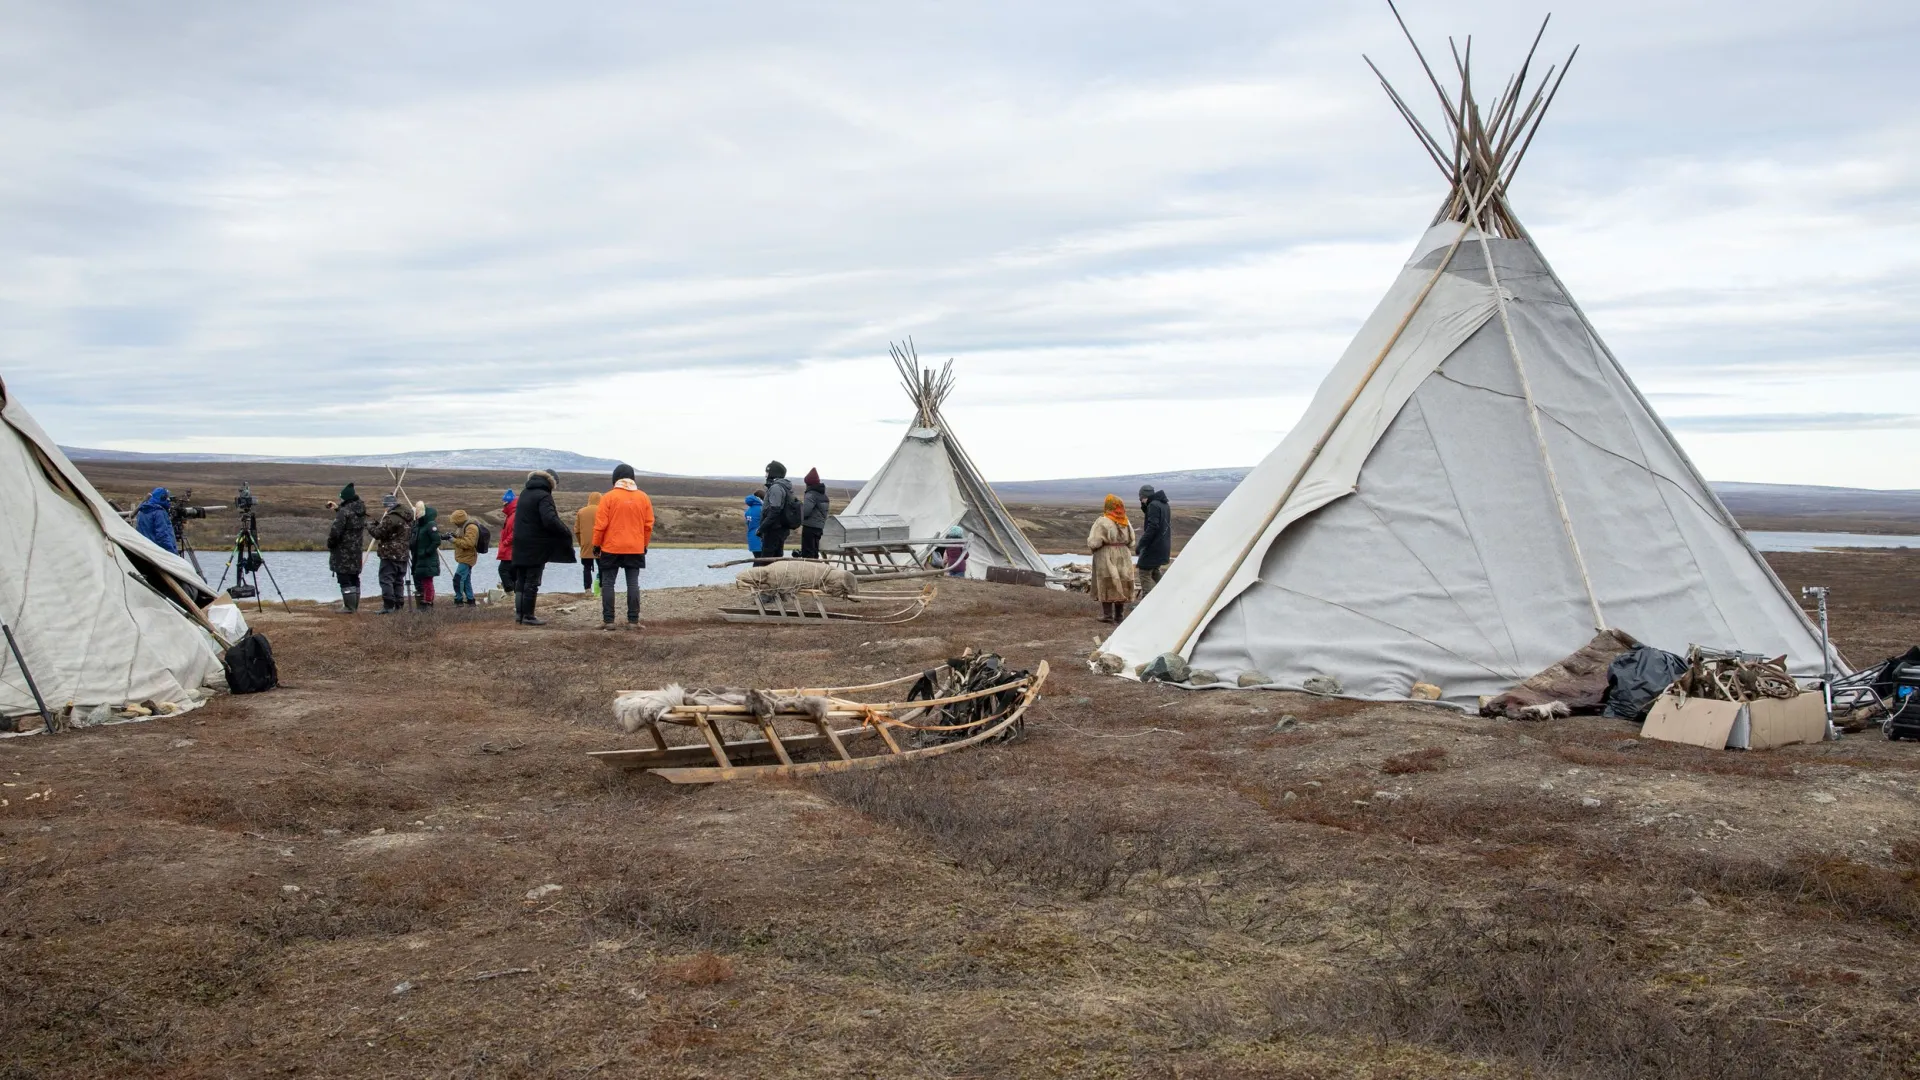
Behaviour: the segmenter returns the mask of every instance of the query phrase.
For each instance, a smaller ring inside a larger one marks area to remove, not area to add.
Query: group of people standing
[[[502,493],[502,525],[496,552],[501,587],[515,596],[516,621],[521,625],[544,626],[535,609],[548,563],[583,563],[583,589],[591,590],[599,574],[603,629],[615,629],[615,593],[623,574],[627,591],[626,626],[638,626],[640,610],[638,574],[644,567],[655,523],[652,501],[636,484],[634,468],[623,463],[612,471],[610,490],[593,493],[568,523],[553,502],[558,476],[549,470],[530,473],[520,491]],[[433,607],[443,541],[453,548],[453,604],[473,605],[472,571],[489,544],[490,532],[463,509],[452,512],[450,533],[439,532],[437,508],[387,495],[382,516],[370,526],[365,505],[350,482],[340,492],[328,538],[330,566],[340,585],[344,612],[357,612],[367,537],[372,536],[378,556],[383,615],[406,608],[409,569],[416,609]],[[1103,609],[1099,621],[1117,624],[1125,618],[1128,606],[1159,583],[1171,558],[1172,514],[1166,492],[1144,484],[1139,491],[1142,526],[1136,532],[1122,498],[1109,494],[1086,540],[1093,559],[1092,593]],[[783,463],[774,460],[765,467],[765,487],[744,498],[748,546],[758,566],[787,556],[787,543],[796,529],[802,537],[797,557],[817,560],[832,504],[817,469],[809,470],[797,495]],[[165,489],[156,489],[135,517],[137,527],[171,550],[169,525]],[[964,572],[965,547],[958,545],[960,572]]]
[[[411,571],[413,605],[418,609],[432,608],[436,600],[436,581],[442,568],[439,553],[442,542],[450,542],[454,554],[453,603],[457,606],[476,604],[471,583],[472,570],[484,545],[484,530],[461,509],[450,515],[451,531],[443,535],[438,528],[438,510],[421,502],[411,504],[392,493],[383,498],[383,514],[369,527],[366,505],[349,482],[329,506],[336,514],[328,534],[329,566],[341,588],[343,612],[357,612],[361,595],[361,575],[368,536],[372,537],[379,561],[378,578],[383,604],[379,614],[389,614],[407,607],[407,583]]]
[[[1136,579],[1141,598],[1160,581],[1170,560],[1172,534],[1170,504],[1166,493],[1146,484],[1139,492],[1143,525],[1136,535],[1123,501],[1116,495],[1106,495],[1102,516],[1095,521],[1086,544],[1093,557],[1092,594],[1102,607],[1101,623],[1117,623],[1124,619],[1128,605],[1136,600]],[[1137,561],[1128,558],[1136,553]]]
[[[745,497],[745,516],[749,551],[756,557],[756,566],[786,556],[786,545],[794,531],[799,530],[802,542],[796,556],[808,559],[820,559],[820,541],[831,513],[830,497],[817,469],[810,469],[803,479],[803,491],[796,497],[785,465],[776,459],[765,466],[765,487]]]
[[[586,588],[592,589],[594,568],[600,571],[603,629],[615,629],[614,589],[623,571],[627,588],[626,623],[630,628],[639,624],[638,570],[642,570],[656,520],[650,498],[636,486],[634,468],[623,463],[612,472],[610,490],[593,494],[570,525],[562,519],[552,496],[559,482],[554,471],[531,472],[519,492],[503,492],[501,533],[495,549],[501,588],[514,595],[517,624],[545,626],[535,611],[546,564],[585,562]],[[358,611],[362,568],[369,534],[378,553],[383,615],[405,608],[408,573],[411,566],[415,609],[433,607],[442,541],[450,541],[454,558],[453,587],[455,605],[475,605],[471,575],[480,555],[488,551],[490,532],[461,509],[451,514],[452,533],[440,534],[437,509],[423,503],[409,504],[395,494],[385,497],[383,515],[369,527],[365,505],[350,482],[341,490],[329,536],[330,567],[340,585],[345,613]]]

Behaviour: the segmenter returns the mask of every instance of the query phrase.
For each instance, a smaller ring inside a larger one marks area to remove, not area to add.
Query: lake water
[[[730,584],[741,568],[710,569],[708,564],[746,557],[745,549],[658,549],[648,552],[648,568],[640,573],[641,588],[650,589]],[[288,599],[323,600],[338,598],[338,585],[329,570],[327,552],[268,552],[265,557],[273,578]],[[1892,547],[1920,548],[1920,537],[1846,533],[1749,532],[1754,544],[1763,551],[1805,552],[1828,548]],[[581,579],[578,565],[557,564],[548,566],[543,581],[544,592],[579,592]],[[475,592],[482,592],[498,585],[498,561],[489,554],[481,558],[473,574]],[[368,555],[364,563],[362,584],[363,594],[378,594],[378,559]],[[201,564],[211,585],[219,581],[226,558],[220,554],[201,553]],[[1089,555],[1068,553],[1043,556],[1051,566],[1089,561]],[[450,592],[451,557],[443,552],[445,560],[436,588],[443,596]],[[260,580],[269,600],[276,596],[264,570]]]
[[[648,567],[639,574],[642,589],[729,584],[743,567],[710,570],[707,564],[748,557],[746,549],[658,549],[648,552]],[[265,552],[267,567],[260,573],[260,585],[268,600],[276,599],[268,571],[287,599],[325,600],[338,598],[338,584],[329,568],[328,552]],[[582,588],[581,567],[577,564],[555,564],[547,567],[543,579],[543,592],[577,592]],[[498,585],[498,560],[490,553],[482,556],[473,571],[473,588],[478,594]],[[362,594],[378,596],[378,559],[370,555],[363,560]],[[436,592],[443,598],[450,597],[452,564],[451,554],[444,551],[442,572],[436,580]],[[226,557],[211,559],[203,552],[200,561],[210,585],[219,582]]]
[[[1749,531],[1748,535],[1756,547],[1763,551],[1788,552],[1807,552],[1830,548],[1920,548],[1920,536],[1814,532],[1779,532]]]

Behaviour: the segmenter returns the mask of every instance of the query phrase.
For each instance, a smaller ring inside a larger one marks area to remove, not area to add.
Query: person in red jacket
[[[604,495],[596,508],[590,544],[599,551],[603,629],[614,630],[614,593],[618,582],[615,570],[624,570],[627,592],[627,626],[638,626],[640,606],[638,571],[643,568],[655,521],[654,511],[649,497],[637,488],[634,468],[622,462],[612,473],[613,488]]]
[[[518,581],[512,562],[512,542],[515,522],[516,504],[516,493],[508,488],[502,495],[502,512],[504,520],[498,535],[496,547],[497,567],[500,586],[508,594],[517,594]]]

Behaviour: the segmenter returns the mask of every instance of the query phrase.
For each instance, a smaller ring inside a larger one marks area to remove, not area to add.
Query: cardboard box
[[[1748,703],[1730,736],[1729,747],[1759,750],[1798,743],[1818,743],[1826,738],[1827,722],[1824,698],[1820,691],[1802,693],[1791,699],[1762,698]]]
[[[1690,698],[1683,701],[1675,692],[1667,691],[1658,698],[1642,727],[1639,737],[1690,744],[1711,749],[1721,749],[1726,747],[1743,707],[1740,703],[1701,698]]]
[[[1670,690],[1657,700],[1641,730],[1640,737],[1689,744],[1712,749],[1768,749],[1795,743],[1816,743],[1826,738],[1826,717],[1823,695],[1816,691],[1804,692],[1792,699],[1763,698],[1747,704],[1700,698],[1682,699]]]

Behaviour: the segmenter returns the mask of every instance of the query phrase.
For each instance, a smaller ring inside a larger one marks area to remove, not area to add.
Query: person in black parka
[[[802,496],[802,542],[800,558],[820,559],[820,542],[831,511],[831,505],[827,490],[816,469],[810,469],[804,479],[804,492]]]
[[[802,519],[801,507],[783,463],[776,460],[768,463],[765,469],[766,481],[764,503],[758,533],[762,541],[755,564],[762,565],[787,556],[786,543],[791,531]]]
[[[1138,554],[1137,564],[1142,598],[1162,579],[1169,561],[1172,535],[1170,505],[1166,493],[1144,484],[1140,490],[1143,525],[1139,533],[1136,549]]]
[[[573,547],[573,529],[562,519],[552,498],[557,477],[550,471],[537,471],[529,474],[517,501],[514,517],[511,560],[517,580],[516,601],[516,622],[525,625],[544,625],[535,612],[544,566],[549,563],[572,563],[577,561]]]

